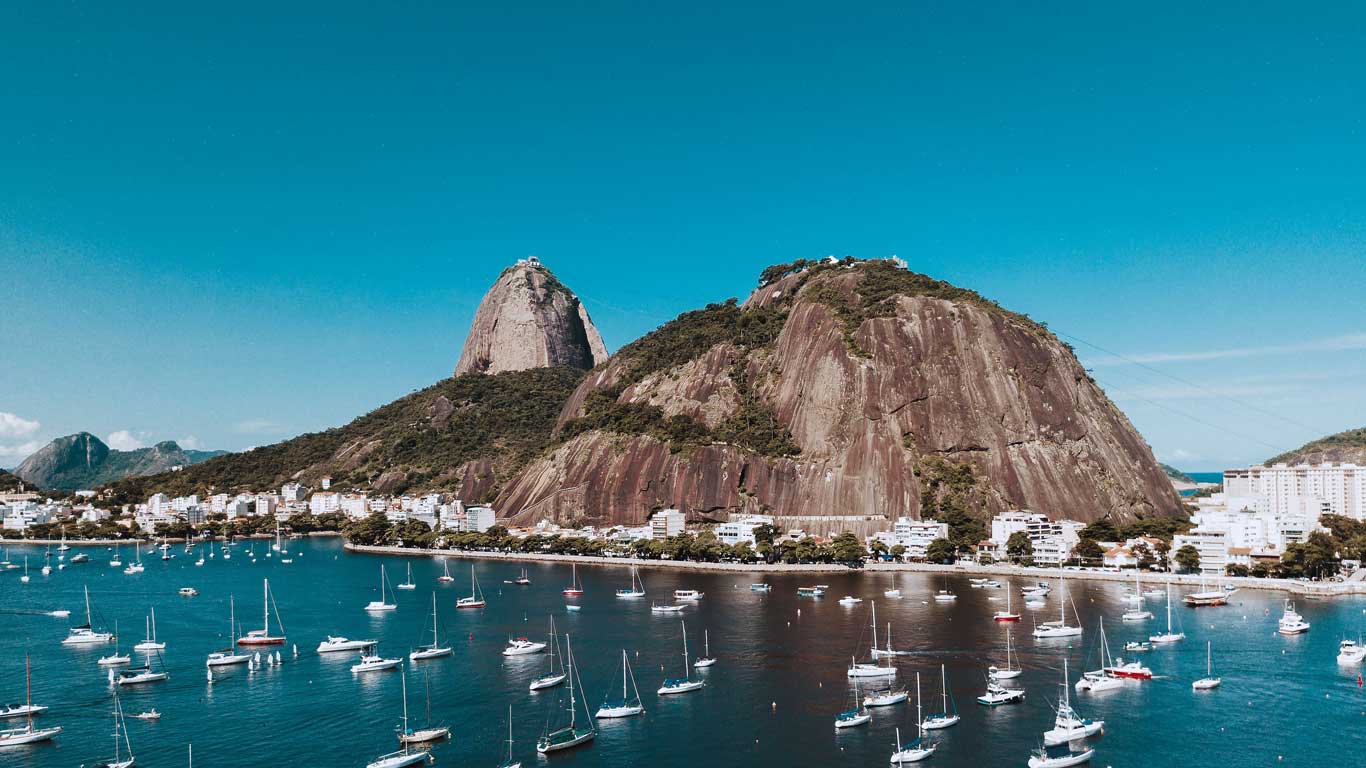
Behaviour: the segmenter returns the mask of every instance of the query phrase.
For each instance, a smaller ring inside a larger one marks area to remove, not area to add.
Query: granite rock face
[[[587,370],[606,360],[608,356],[601,337],[578,298],[537,261],[523,260],[503,272],[481,301],[454,372],[457,376],[471,372],[492,374],[536,368],[564,366]]]
[[[712,427],[736,412],[741,392],[737,377],[790,433],[801,453],[766,456],[733,444],[672,445],[657,435],[596,430],[581,432],[529,465],[502,490],[495,505],[522,523],[548,518],[564,523],[641,524],[653,509],[673,505],[697,520],[757,511],[809,522],[808,531],[880,528],[898,516],[919,517],[950,485],[973,514],[983,518],[1005,509],[1026,508],[1056,517],[1090,521],[1108,513],[1122,520],[1140,514],[1177,514],[1181,505],[1162,468],[1126,417],[1089,378],[1070,349],[1037,323],[947,284],[858,265],[793,273],[757,290],[743,306],[746,313],[781,312],[781,332],[758,348],[721,342],[679,364],[633,377],[629,348],[587,377],[564,407],[561,428],[582,414],[591,392],[611,393],[621,405],[656,405],[666,416],[685,415]]]

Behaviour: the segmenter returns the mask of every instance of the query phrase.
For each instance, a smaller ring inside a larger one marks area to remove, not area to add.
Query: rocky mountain
[[[980,517],[1017,506],[1076,520],[1180,513],[1179,499],[1145,441],[1080,366],[1071,349],[1037,323],[967,291],[909,271],[890,261],[854,262],[783,265],[766,271],[760,288],[741,306],[732,301],[685,314],[622,350],[589,374],[563,408],[558,425],[562,442],[534,461],[501,492],[494,504],[523,523],[548,517],[562,522],[641,523],[654,508],[676,506],[695,519],[767,511],[819,531],[857,527],[860,519],[877,526],[899,515],[930,517],[965,510]]]
[[[1160,467],[1171,481],[1175,484],[1186,484],[1193,485],[1197,482],[1188,475],[1180,470],[1161,462]]]
[[[1359,465],[1366,465],[1366,428],[1358,428],[1324,437],[1306,444],[1299,448],[1268,459],[1264,464],[1269,465],[1280,463],[1295,464],[1307,463],[1312,464],[1332,462],[1355,463]]]
[[[505,269],[481,301],[454,372],[456,376],[471,372],[493,374],[539,368],[563,366],[586,370],[606,360],[608,356],[600,336],[579,299],[533,257]]]
[[[554,440],[553,434],[561,407],[585,375],[581,370],[564,366],[493,374],[469,373],[445,380],[383,406],[342,426],[244,452],[225,455],[174,473],[127,479],[114,486],[122,501],[140,501],[158,490],[172,495],[276,488],[293,479],[315,488],[323,475],[332,476],[334,489],[360,488],[395,494],[406,490],[445,490],[467,501],[491,500],[498,489]]]
[[[173,441],[163,441],[151,447],[125,451],[113,450],[95,436],[85,431],[55,439],[22,462],[12,473],[21,479],[42,488],[67,490],[92,487],[132,476],[143,476],[166,472],[177,466],[190,466],[226,452],[186,450]]]

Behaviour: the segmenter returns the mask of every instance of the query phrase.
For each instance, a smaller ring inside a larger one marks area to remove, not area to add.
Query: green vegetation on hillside
[[[27,485],[23,481],[6,470],[0,469],[0,492],[4,492],[34,490],[32,486]]]
[[[742,349],[756,349],[767,345],[777,338],[786,320],[786,312],[765,308],[741,309],[735,298],[723,302],[710,304],[702,309],[685,312],[657,329],[620,349],[614,356],[615,363],[622,366],[624,374],[619,383],[622,388],[640,381],[650,374],[680,366],[698,357],[718,344],[727,343]]]
[[[585,372],[562,366],[489,375],[473,373],[445,380],[379,408],[341,427],[304,435],[276,444],[217,458],[178,472],[125,480],[113,485],[121,500],[140,501],[158,490],[172,495],[273,488],[297,475],[309,483],[326,473],[332,475],[335,487],[366,487],[387,471],[403,471],[407,478],[389,489],[393,493],[412,487],[439,489],[450,479],[443,474],[477,458],[497,458],[500,479],[519,468],[552,443],[552,431],[562,405],[584,376]],[[443,396],[453,409],[447,419],[434,418],[434,406]]]
[[[1169,478],[1175,481],[1185,483],[1194,484],[1197,482],[1188,475],[1181,471],[1164,463],[1160,463],[1159,466]]]
[[[1265,465],[1271,465],[1279,463],[1294,463],[1306,454],[1321,453],[1345,454],[1348,460],[1366,455],[1366,426],[1338,433],[1324,437],[1306,444],[1297,449],[1283,453],[1266,460]]]

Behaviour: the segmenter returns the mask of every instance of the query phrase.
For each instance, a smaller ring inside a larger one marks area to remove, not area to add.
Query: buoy
[[[771,709],[775,711],[776,711],[776,701],[775,701],[771,703]]]

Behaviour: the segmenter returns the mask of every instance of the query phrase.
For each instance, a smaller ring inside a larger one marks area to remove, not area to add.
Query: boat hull
[[[563,684],[567,677],[565,674],[557,674],[535,679],[529,685],[529,690],[533,691],[551,688]]]
[[[21,745],[50,740],[62,731],[62,727],[57,727],[38,729],[25,728],[6,731],[0,731],[0,747]]]
[[[671,685],[661,686],[657,691],[658,696],[680,694],[694,691],[700,689],[705,685],[705,681],[696,680],[682,682]]]
[[[580,732],[568,732],[573,735],[560,735],[564,732],[556,732],[539,740],[536,746],[537,752],[541,754],[567,749],[581,745],[595,738],[597,732],[591,730]]]
[[[438,658],[453,655],[453,648],[445,647],[447,648],[437,648],[414,651],[410,653],[409,658],[414,661]]]
[[[1064,768],[1089,762],[1094,753],[1094,749],[1088,749],[1084,752],[1051,758],[1047,757],[1031,756],[1028,762],[1029,768]]]
[[[595,717],[601,719],[611,719],[631,717],[643,714],[645,709],[640,705],[627,705],[629,706],[602,707],[595,713]]]

